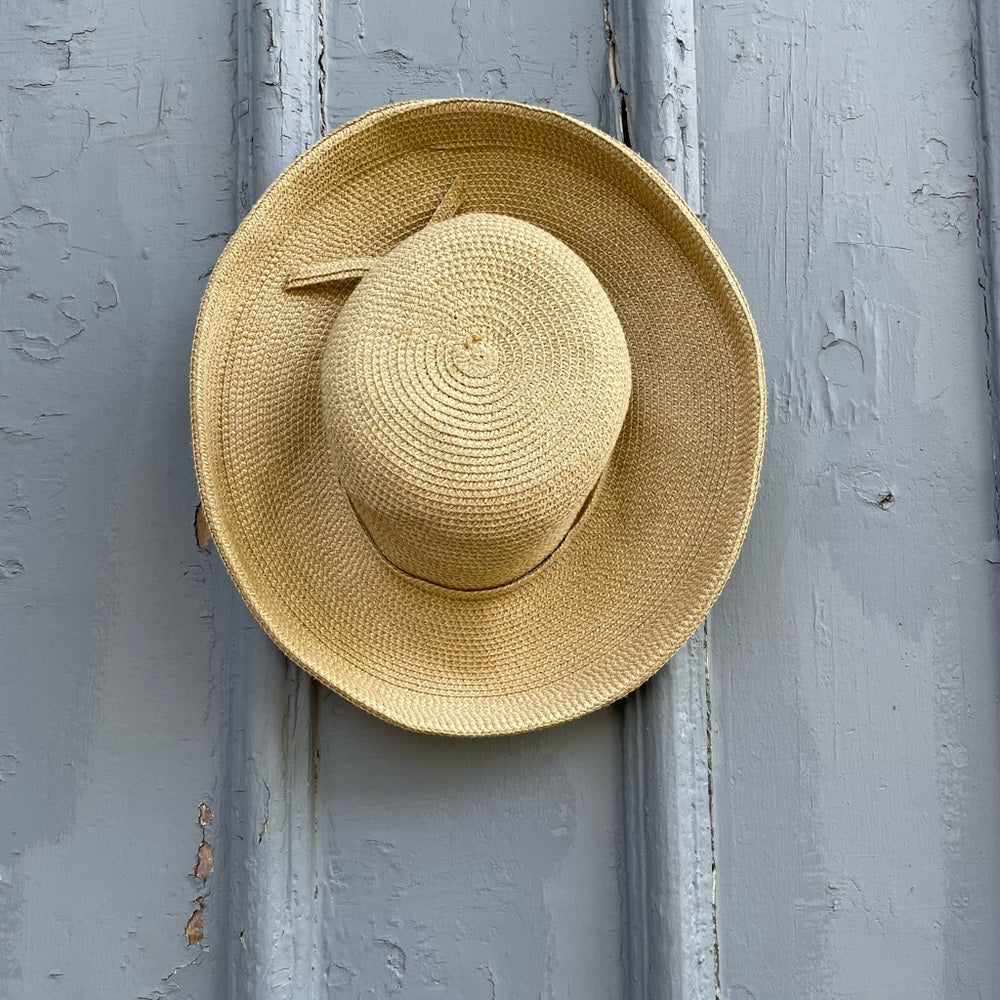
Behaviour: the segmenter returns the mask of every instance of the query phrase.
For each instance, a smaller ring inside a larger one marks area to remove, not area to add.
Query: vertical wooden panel
[[[997,786],[995,520],[987,370],[995,381],[997,158],[982,161],[976,112],[995,141],[997,15],[947,0],[919,5],[700,1],[695,48],[691,10],[682,4],[462,0],[414,6],[296,0],[223,6],[13,1],[0,10],[4,177],[0,192],[0,608],[5,622],[0,705],[0,995],[7,996],[410,996],[710,996],[714,985],[704,670],[713,676],[722,993],[728,998],[871,996],[975,998],[995,989],[1000,791]],[[215,559],[196,547],[186,413],[186,356],[203,279],[241,209],[319,132],[388,99],[461,93],[515,97],[615,127],[624,108],[629,141],[667,173],[706,219],[740,276],[762,328],[773,412],[761,504],[743,558],[704,635],[625,710],[612,709],[550,732],[465,745],[398,732],[357,712],[286,664],[251,621]],[[614,41],[616,92],[609,91],[605,28]],[[622,843],[622,759],[629,781]],[[202,801],[215,819],[198,826]]]
[[[1000,799],[998,795],[997,552],[978,209],[977,116],[970,9],[966,3],[703,2],[699,6],[699,106],[705,145],[705,207],[709,226],[742,281],[760,328],[768,374],[771,417],[760,499],[742,559],[712,618],[712,665],[719,938],[723,995],[730,998],[895,997],[934,1000],[995,995],[1000,879]]]
[[[545,905],[533,917],[489,923],[467,915],[465,880],[500,898],[541,880],[533,866],[503,885],[482,881],[483,851],[547,856],[533,823],[511,822],[523,798],[537,794],[523,784],[524,753],[543,755],[555,801],[566,795],[567,761],[575,755],[587,764],[572,767],[573,781],[604,805],[585,812],[582,834],[567,845],[568,859],[587,870],[587,851],[618,840],[618,719],[613,711],[559,733],[523,738],[510,754],[500,743],[472,753],[470,763],[488,786],[513,767],[513,787],[500,800],[474,799],[476,813],[496,814],[496,832],[483,836],[480,818],[461,818],[468,792],[440,789],[438,773],[448,752],[420,738],[391,733],[324,693],[321,708],[310,714],[320,732],[296,725],[299,748],[285,747],[285,756],[306,760],[301,741],[316,739],[318,785],[306,795],[287,785],[281,798],[296,816],[314,818],[317,843],[274,843],[292,854],[296,872],[309,872],[317,856],[326,857],[320,930],[283,965],[291,983],[314,981],[346,992],[383,977],[382,966],[392,969],[388,984],[437,983],[432,972],[413,968],[415,960],[452,966],[451,979],[475,990],[484,974],[491,985],[511,978],[502,956],[523,953],[526,977],[540,920],[552,925],[547,946],[573,949],[593,936],[579,906]],[[612,98],[607,62],[612,12],[578,4],[550,11],[472,2],[385,13],[358,3],[245,7],[250,57],[244,64],[249,99],[243,160],[257,176],[241,187],[257,192],[320,123],[337,124],[387,100],[458,93],[511,97],[558,108],[609,127],[622,126],[622,106]],[[608,946],[562,967],[550,960],[538,975],[593,984],[595,972],[617,983],[616,942],[625,933],[630,996],[706,996],[714,993],[715,975],[705,676],[704,629],[665,677],[625,708],[627,922],[621,928],[607,875],[590,889],[599,907],[590,919]],[[700,195],[694,91],[693,12],[690,7],[621,7],[623,24],[612,74],[628,80],[635,145],[669,174],[696,207]],[[464,853],[469,871],[436,887],[445,928],[458,918],[469,937],[481,937],[477,960],[437,951],[427,925],[417,934],[412,911],[398,902],[401,878],[421,909],[430,907],[424,885],[439,866],[438,830],[415,826],[395,808],[408,800],[376,794],[381,785],[399,789],[392,746],[406,743],[403,755],[420,810],[448,814],[459,838],[466,826],[478,846]],[[285,911],[260,912],[259,942],[283,939],[270,924],[294,918],[288,895],[276,881],[269,890]],[[373,896],[367,921],[360,921],[355,880],[384,880],[393,897]],[[249,704],[282,705],[278,687],[262,698],[263,676],[248,686]],[[306,924],[318,920],[303,890],[297,913]],[[360,767],[353,764],[360,742],[375,748]],[[332,851],[334,829],[358,838]],[[321,108],[308,113],[310,77]],[[362,836],[372,823],[385,832],[383,839]],[[500,954],[484,942],[500,936],[505,942]],[[584,727],[591,737],[581,744],[572,735]],[[609,857],[596,857],[597,864],[610,874]],[[433,790],[420,792],[421,778],[431,779]],[[489,867],[509,864],[499,855]]]
[[[320,783],[321,933],[318,995],[353,997],[370,990],[416,997],[591,996],[622,997],[621,903],[618,883],[620,751],[616,716],[601,712],[569,725],[524,736],[460,742],[390,729],[331,695],[321,705],[323,760]]]
[[[206,275],[234,223],[233,86],[230,13],[226,4],[10,0],[0,5],[0,616],[0,994],[4,998],[224,996],[221,925],[226,909],[217,856],[213,874],[202,841],[224,853],[220,824],[198,826],[201,801],[218,810],[225,750],[219,719],[226,700],[210,578],[216,570],[196,542],[187,407],[187,367],[193,323]],[[199,849],[205,880],[194,875]]]
[[[320,706],[320,832],[322,931],[318,988],[323,995],[350,997],[396,990],[409,997],[621,996],[623,975],[619,879],[621,787],[620,710],[610,709],[557,729],[519,737],[470,742],[436,739],[397,731],[373,720],[331,695]],[[540,5],[526,0],[464,0],[400,6],[332,0],[324,5],[326,114],[331,127],[384,102],[406,98],[464,95],[504,97],[550,106],[597,123],[607,85],[607,58],[600,4],[573,0]]]
[[[420,4],[380,4],[367,0],[326,0],[324,7],[326,73],[324,79],[327,118],[331,128],[377,105],[408,98],[470,96],[505,98],[551,107],[596,123],[607,88],[607,57],[600,0],[561,0],[533,5],[524,0],[436,0]]]

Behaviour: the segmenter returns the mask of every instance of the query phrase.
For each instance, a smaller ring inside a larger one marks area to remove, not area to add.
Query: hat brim
[[[398,104],[371,113],[331,133],[296,160],[265,193],[231,239],[213,271],[199,314],[192,359],[191,405],[198,484],[214,540],[246,603],[279,648],[323,683],[378,717],[411,729],[454,735],[488,735],[536,729],[582,715],[622,697],[655,673],[689,636],[718,596],[739,553],[754,502],[764,441],[765,392],[761,354],[752,319],[736,280],[706,231],[667,182],[634,153],[597,130],[558,113],[506,102],[449,100]],[[409,577],[382,559],[342,493],[321,420],[319,365],[324,337],[350,289],[333,286],[289,295],[286,276],[316,260],[380,255],[425,224],[457,177],[463,181],[463,210],[509,214],[547,229],[581,255],[606,289],[625,330],[633,371],[632,402],[611,462],[587,510],[555,553],[535,571],[510,586],[472,593],[441,588]]]

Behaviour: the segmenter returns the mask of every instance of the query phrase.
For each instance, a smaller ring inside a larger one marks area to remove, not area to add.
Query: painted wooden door
[[[214,0],[4,0],[0,23],[0,998],[509,998],[979,998],[1000,996],[1000,812],[996,566],[994,283],[1000,177],[994,152],[1000,22],[992,3],[804,0]],[[769,442],[758,509],[734,578],[708,621],[662,674],[627,701],[574,723],[525,737],[465,742],[414,736],[371,719],[310,681],[272,648],[238,600],[199,521],[188,443],[187,361],[197,304],[213,262],[244,211],[286,162],[323,132],[388,100],[453,94],[501,96],[560,109],[606,128],[650,158],[702,216],[739,276],[761,329],[770,393]]]

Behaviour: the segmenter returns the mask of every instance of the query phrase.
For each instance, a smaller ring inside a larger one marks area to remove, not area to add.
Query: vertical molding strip
[[[1000,392],[1000,348],[996,342],[1000,319],[1000,9],[995,0],[972,0],[972,12],[975,20],[976,36],[973,40],[974,68],[974,87],[978,92],[981,145],[979,160],[978,222],[980,247],[982,255],[984,293],[987,379],[993,429],[994,486],[995,490],[994,505],[998,537],[1000,537],[1000,408],[997,403]]]
[[[228,904],[223,931],[226,935],[228,996],[257,1000],[279,996],[314,996],[319,972],[316,967],[317,887],[316,820],[318,685],[277,650],[251,617],[223,571],[218,566],[216,604],[217,634],[231,638],[223,652],[228,718],[225,806],[221,815],[228,856],[218,860]],[[321,134],[322,122],[320,94],[321,0],[236,0],[237,94],[237,214],[241,217],[287,164]]]
[[[301,152],[319,138],[325,124],[321,91],[324,81],[322,23],[323,0],[237,0],[239,215],[243,215],[277,175]]]
[[[625,702],[624,748],[626,873],[625,884],[627,996],[632,1000],[714,1000],[719,991],[714,899],[714,854],[710,786],[710,706],[708,686],[708,629],[703,623],[667,667]],[[702,211],[702,180],[696,94],[694,0],[604,0],[612,98],[611,130],[660,170],[700,216]]]

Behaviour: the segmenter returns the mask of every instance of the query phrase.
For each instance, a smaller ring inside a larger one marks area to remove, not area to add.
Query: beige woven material
[[[410,729],[481,736],[532,729],[573,718],[622,697],[653,674],[689,636],[718,595],[735,562],[753,506],[763,448],[765,396],[760,350],[747,306],[720,252],[672,188],[635,154],[596,130],[557,113],[504,102],[453,100],[394,105],[371,113],[327,136],[288,168],[247,216],[216,265],[199,316],[192,361],[192,418],[199,487],[214,539],[247,604],[278,645],[314,676],[366,710]]]

